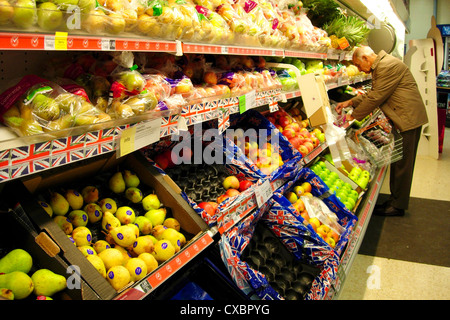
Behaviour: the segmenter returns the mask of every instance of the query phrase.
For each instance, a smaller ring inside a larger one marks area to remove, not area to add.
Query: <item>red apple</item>
[[[198,206],[204,210],[208,215],[213,216],[215,214],[215,210],[211,203],[207,202],[202,202],[198,203]]]
[[[215,212],[218,207],[220,205],[216,202],[208,202],[213,208]]]
[[[303,146],[306,146],[308,148],[308,152],[311,152],[314,148],[314,146],[312,142],[307,141],[305,142],[304,142]]]
[[[223,182],[223,187],[227,190],[231,188],[234,189],[238,189],[239,187],[239,181],[237,177],[235,176],[229,176],[225,178]]]
[[[243,181],[240,181],[239,189],[237,189],[241,192],[242,192],[247,189],[252,185],[252,182],[245,180],[241,180]]]
[[[289,129],[284,129],[282,133],[288,140],[296,136],[295,130],[287,128]]]
[[[239,190],[231,188],[227,190],[225,194],[229,196],[230,197],[236,196],[236,195],[240,194]]]
[[[288,129],[292,129],[293,130],[297,133],[298,132],[300,132],[300,127],[297,122],[293,122],[284,127],[284,130]]]
[[[160,167],[164,170],[168,167],[169,163],[169,159],[163,154],[161,153],[156,155],[154,160],[159,167]]]
[[[225,194],[221,195],[217,198],[217,203],[219,204],[225,200],[229,198],[229,196]]]
[[[284,128],[291,123],[291,121],[288,117],[284,116],[281,116],[278,120],[278,124],[282,126]]]
[[[319,144],[320,146],[320,142],[318,138],[314,136],[310,138],[312,141],[312,145],[313,143],[314,148],[318,146]]]
[[[298,151],[303,155],[301,156],[306,156],[309,152],[308,148],[306,146],[302,145],[301,144],[299,148],[298,149]]]

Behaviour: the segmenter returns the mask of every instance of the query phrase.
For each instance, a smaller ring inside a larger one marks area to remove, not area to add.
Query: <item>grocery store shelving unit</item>
[[[47,136],[39,137],[14,137],[0,131],[0,184],[57,167],[109,153],[118,152],[122,131],[150,120],[143,118],[134,118],[122,123],[113,122],[96,129],[87,129],[80,128],[58,137]],[[0,50],[9,51],[136,51],[171,53],[177,55],[188,53],[291,57],[319,59],[347,60],[351,58],[348,52],[343,51],[313,52],[221,45],[183,43],[179,41],[158,41],[130,38],[85,36],[61,34],[50,34],[5,32],[0,34]],[[150,293],[184,266],[188,262],[213,243],[215,235],[225,232],[257,207],[254,193],[245,202],[237,204],[229,210],[227,220],[220,228],[214,227],[194,240],[176,256],[141,281],[119,294],[115,299],[122,300],[130,300],[143,299]],[[229,115],[239,112],[239,96],[230,98],[213,100],[180,107],[179,113],[161,117],[160,138],[174,134],[181,128],[216,118],[221,133],[228,127]],[[359,207],[359,220],[343,255],[336,282],[326,298],[331,299],[336,298],[360,245],[384,177],[385,170],[383,167],[377,174],[364,200]],[[277,109],[278,102],[300,97],[301,91],[285,92],[278,90],[269,90],[256,93],[256,103],[255,108],[272,111]],[[302,159],[302,165],[306,166],[328,148],[326,141]],[[367,80],[367,77],[353,79],[339,79],[327,85],[330,89]],[[275,181],[271,185],[273,192],[282,185],[284,181]],[[3,60],[8,55],[4,53]]]

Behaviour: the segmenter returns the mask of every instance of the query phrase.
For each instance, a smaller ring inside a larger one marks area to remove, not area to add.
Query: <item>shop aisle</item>
[[[450,240],[450,235],[448,231],[450,227],[450,129],[446,128],[443,151],[438,161],[424,156],[417,156],[412,188],[410,207],[404,217],[384,217],[372,216],[362,244],[342,289],[339,300],[450,300],[450,257],[448,247]],[[383,200],[389,192],[389,171],[380,192],[379,200]]]

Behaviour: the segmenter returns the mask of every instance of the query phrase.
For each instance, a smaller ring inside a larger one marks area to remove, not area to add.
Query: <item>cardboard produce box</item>
[[[84,186],[90,185],[97,186],[99,191],[99,200],[106,197],[111,197],[117,199],[117,206],[134,204],[122,202],[119,195],[115,195],[108,187],[108,181],[114,172],[121,171],[128,169],[137,174],[140,180],[140,185],[145,192],[155,193],[161,202],[167,210],[167,217],[171,216],[179,221],[182,232],[188,242],[197,235],[205,232],[208,228],[204,222],[170,185],[174,185],[154,169],[138,152],[117,159],[115,154],[103,156],[75,165],[55,169],[22,181],[13,181],[14,185],[4,189],[13,190],[7,197],[10,204],[14,206],[19,205],[30,219],[39,232],[45,232],[61,249],[60,256],[70,265],[77,265],[80,269],[81,276],[101,298],[105,300],[115,298],[120,291],[136,284],[132,283],[117,291],[110,284],[84,256],[72,242],[67,235],[50,217],[38,203],[38,200],[44,199],[49,196],[49,190],[62,191],[69,188],[80,189]],[[101,230],[101,220],[88,226],[92,228],[92,244],[96,240],[104,239],[105,234]],[[133,205],[137,216],[143,214],[142,203]]]
[[[59,255],[60,249],[58,245],[44,232],[37,233],[33,228],[24,221],[12,210],[0,211],[0,215],[2,219],[2,224],[0,224],[0,259],[13,250],[18,249],[24,250],[31,255],[33,263],[30,272],[27,274],[31,277],[34,272],[40,269],[46,269],[50,270],[56,274],[64,276],[67,280],[65,289],[56,293],[50,297],[54,300],[98,300],[99,296],[90,288],[84,280],[77,275]],[[39,297],[33,291],[25,300],[34,300]]]

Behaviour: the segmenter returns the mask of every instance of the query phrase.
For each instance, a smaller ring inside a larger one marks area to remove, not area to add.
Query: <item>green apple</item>
[[[63,18],[63,12],[59,9],[57,5],[51,2],[42,2],[38,7],[37,16],[37,20],[39,27],[45,30],[54,30],[58,28],[62,24]]]
[[[80,0],[52,0],[50,1],[57,5],[60,9],[65,10],[70,6],[74,6],[78,5],[79,1]]]
[[[37,18],[36,9],[36,3],[32,0],[18,0],[14,8],[13,22],[16,27],[23,28],[25,29],[30,27],[35,24]]]

